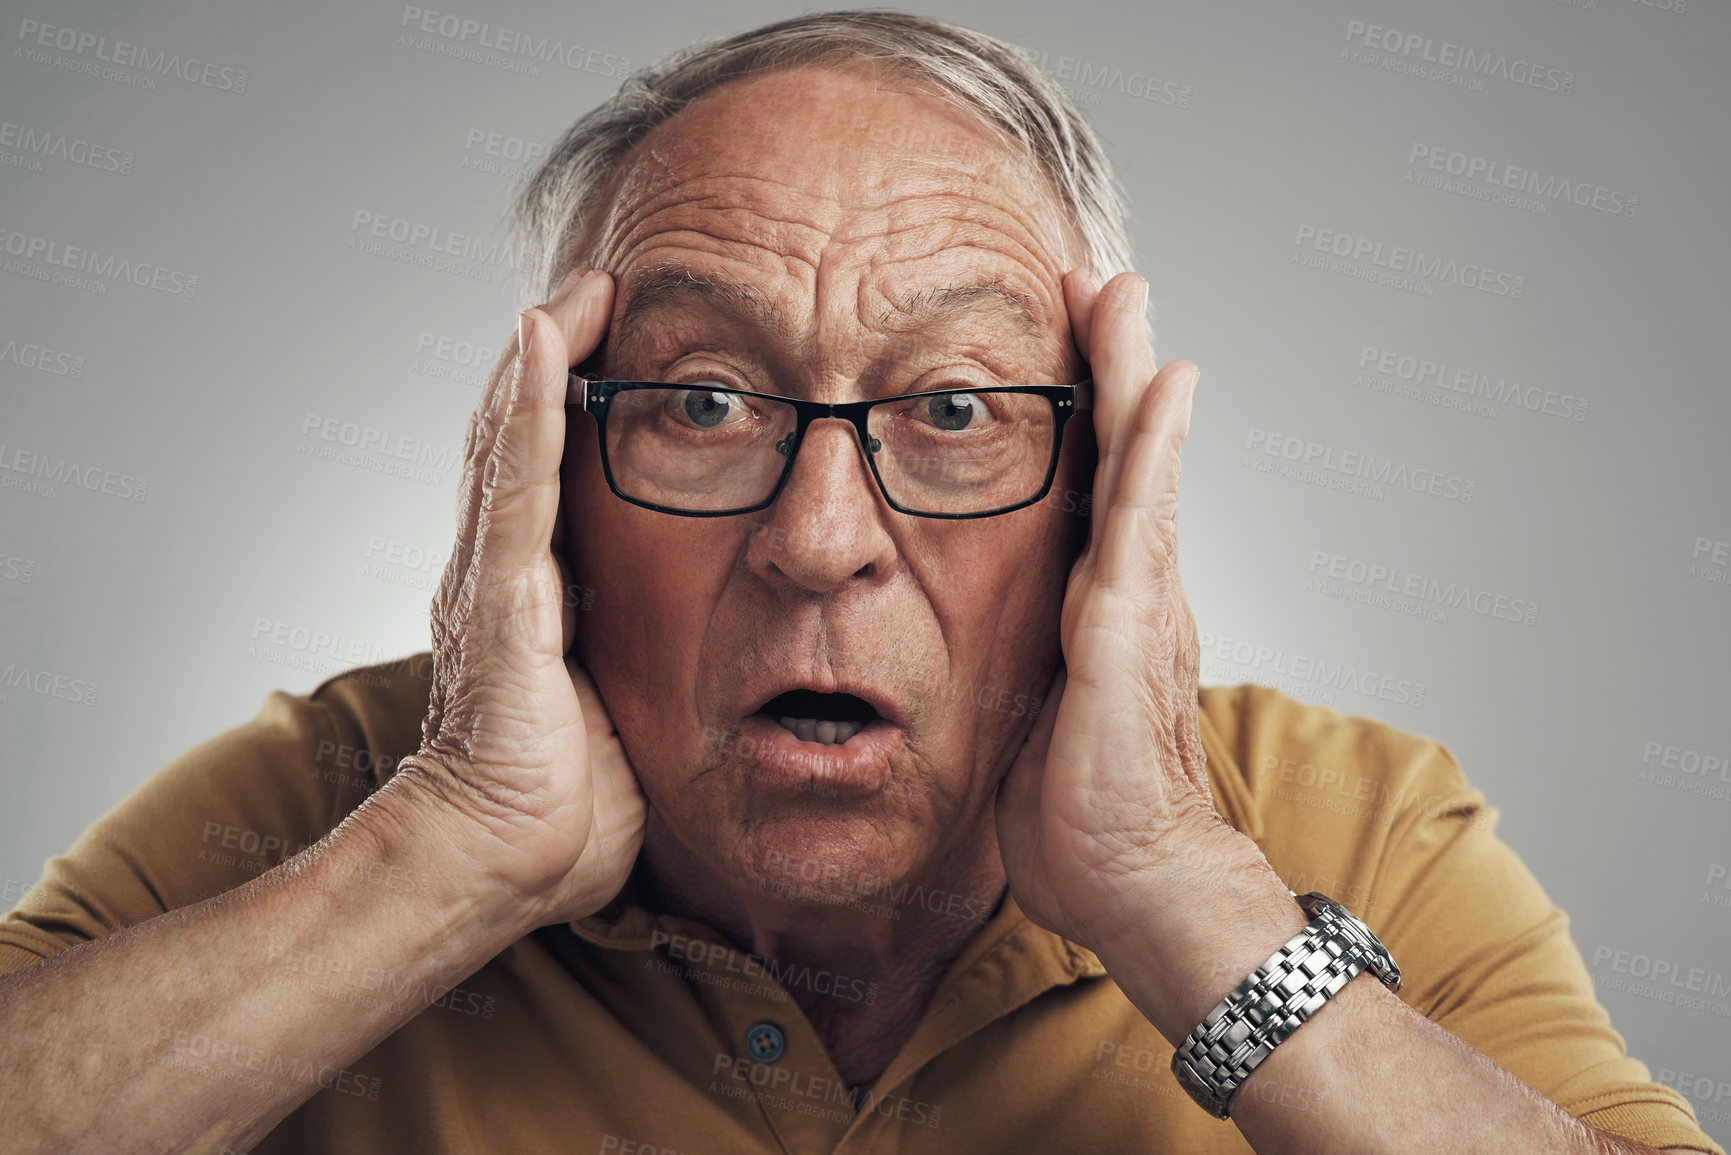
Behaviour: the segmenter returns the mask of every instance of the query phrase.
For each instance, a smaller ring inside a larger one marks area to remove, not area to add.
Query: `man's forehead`
[[[617,269],[650,256],[661,234],[672,232],[761,247],[785,257],[814,264],[820,252],[837,255],[848,246],[869,250],[873,264],[922,260],[959,244],[994,249],[1047,278],[1062,277],[1073,238],[1053,195],[1035,167],[979,119],[928,94],[887,88],[868,76],[802,70],[739,80],[707,96],[645,137],[625,165],[597,256]],[[736,254],[754,264],[754,253]]]
[[[637,166],[650,170],[652,183],[667,185],[712,174],[753,174],[841,204],[872,202],[877,192],[902,181],[947,177],[950,184],[964,188],[982,180],[1025,192],[1042,181],[1031,159],[975,114],[895,76],[856,69],[805,69],[772,72],[736,81],[708,93],[645,137],[633,158]]]

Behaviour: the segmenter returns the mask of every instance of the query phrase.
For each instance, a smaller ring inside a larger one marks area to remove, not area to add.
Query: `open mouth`
[[[768,717],[803,741],[829,745],[845,743],[880,716],[876,708],[862,698],[848,693],[827,693],[806,689],[794,689],[778,695],[764,704],[758,712]]]

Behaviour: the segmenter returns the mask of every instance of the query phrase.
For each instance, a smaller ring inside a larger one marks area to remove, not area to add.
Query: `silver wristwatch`
[[[1221,1119],[1228,1119],[1231,1097],[1269,1053],[1365,968],[1394,992],[1400,988],[1400,973],[1391,956],[1367,926],[1343,906],[1318,892],[1294,896],[1312,921],[1223,999],[1176,1049],[1170,1066],[1180,1085],[1199,1104]]]

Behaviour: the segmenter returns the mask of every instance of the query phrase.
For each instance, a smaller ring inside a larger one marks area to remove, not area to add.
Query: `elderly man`
[[[521,210],[550,298],[527,311],[470,425],[456,548],[433,608],[433,654],[332,679],[308,697],[272,696],[258,720],[185,756],[95,825],[0,928],[0,1091],[10,1150],[763,1152],[1244,1151],[1717,1151],[1679,1098],[1622,1053],[1555,907],[1490,831],[1483,802],[1439,745],[1254,687],[1197,690],[1197,639],[1175,568],[1176,483],[1197,369],[1184,361],[1156,370],[1103,156],[1063,96],[1010,47],[961,29],[903,15],[806,16],[676,57],[579,122],[528,188]],[[1287,765],[1327,769],[1357,805],[1304,806],[1279,784]]]

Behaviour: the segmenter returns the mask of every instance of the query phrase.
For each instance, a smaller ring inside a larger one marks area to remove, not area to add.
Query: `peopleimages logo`
[[[43,159],[55,160],[108,172],[131,175],[135,160],[133,153],[50,130],[39,130],[7,121],[0,121],[0,149],[19,150],[15,152],[0,152],[0,163],[41,172]]]
[[[0,228],[0,252],[21,260],[5,262],[5,271],[66,284],[105,295],[108,282],[126,282],[139,287],[188,298],[196,297],[199,283],[197,275],[146,261],[139,261],[15,230]],[[61,273],[22,263],[28,261],[37,261],[71,273]]]
[[[1425,688],[1424,684],[1368,670],[1361,670],[1352,662],[1330,662],[1319,657],[1201,632],[1199,638],[1205,676],[1212,678],[1227,676],[1230,670],[1249,671],[1255,680],[1274,687],[1302,700],[1312,700],[1294,692],[1288,686],[1351,690],[1355,693],[1417,708],[1424,704]]]
[[[1047,51],[1022,48],[1022,53],[1039,69],[1057,82],[1072,100],[1085,105],[1099,104],[1099,92],[1114,92],[1134,99],[1186,109],[1190,106],[1193,90],[1189,84],[1161,78],[1137,70],[1093,62],[1082,58],[1060,55],[1054,58]]]
[[[1429,79],[1498,80],[1565,95],[1572,94],[1576,75],[1571,71],[1542,66],[1531,61],[1423,35],[1355,20],[1348,20],[1341,56],[1359,62],[1414,73]],[[1355,49],[1372,50],[1355,54]]]
[[[465,155],[461,163],[463,169],[487,175],[519,179],[548,154],[545,145],[519,137],[472,127],[467,131],[464,146]]]
[[[1552,203],[1560,201],[1615,216],[1635,217],[1640,197],[1625,192],[1524,167],[1435,145],[1415,142],[1409,148],[1407,181],[1544,214]],[[1442,174],[1461,179],[1447,182],[1430,174]]]
[[[1731,1016],[1731,1008],[1719,1001],[1731,996],[1731,983],[1724,974],[1698,967],[1686,967],[1678,961],[1599,944],[1595,946],[1592,962],[1593,970],[1608,969],[1611,975],[1597,975],[1598,985],[1604,988],[1628,992],[1725,1017]],[[1647,980],[1645,984],[1615,980],[1616,975],[1626,975],[1637,980]]]
[[[491,283],[494,269],[522,270],[525,257],[508,239],[488,241],[474,235],[391,214],[358,209],[353,214],[350,234],[344,247],[366,254]]]
[[[428,484],[443,484],[442,472],[456,468],[463,460],[461,451],[454,447],[437,445],[429,441],[327,415],[309,413],[303,418],[298,454],[394,476],[405,477]]]
[[[485,385],[500,354],[499,348],[486,344],[422,330],[416,338],[411,370],[426,376],[472,387]]]
[[[1378,380],[1369,380],[1362,371],[1357,383],[1378,392],[1396,393],[1493,418],[1501,405],[1569,420],[1585,421],[1589,406],[1587,399],[1571,394],[1524,385],[1508,377],[1493,377],[1476,369],[1364,344],[1357,365]],[[1426,390],[1439,391],[1447,400],[1430,398]],[[1390,383],[1402,383],[1412,388],[1403,391]]]
[[[83,376],[86,358],[82,355],[56,350],[31,342],[20,342],[16,337],[0,338],[0,362],[7,362],[23,368],[61,377],[79,378]]]
[[[1381,500],[1380,486],[1407,490],[1452,501],[1472,503],[1477,486],[1473,480],[1425,467],[1413,467],[1393,459],[1256,427],[1249,427],[1245,447],[1249,453],[1290,462],[1297,471],[1325,472],[1352,481],[1368,483],[1368,487],[1333,485],[1328,488],[1366,489],[1365,495]],[[1243,464],[1255,464],[1258,458],[1248,455]],[[1293,472],[1294,479],[1307,480],[1299,472]],[[1264,466],[1262,472],[1274,472]]]
[[[1638,781],[1722,801],[1731,801],[1731,754],[1711,752],[1676,745],[1655,739],[1645,741],[1636,775]]]
[[[1731,586],[1731,542],[1699,536],[1695,540],[1687,575],[1714,584]]]
[[[1512,299],[1523,299],[1526,278],[1470,262],[1464,262],[1400,245],[1385,245],[1383,241],[1308,224],[1300,224],[1295,235],[1292,262],[1429,295],[1435,290],[1427,282],[1441,282]],[[1310,257],[1306,249],[1338,259],[1330,264],[1325,258]]]
[[[1329,594],[1328,582],[1335,582],[1363,588],[1365,592],[1409,599],[1443,609],[1465,609],[1479,616],[1536,627],[1539,611],[1537,603],[1529,599],[1519,598],[1462,580],[1445,581],[1396,566],[1313,549],[1308,568],[1310,579],[1307,584]]]
[[[537,63],[554,64],[608,78],[623,79],[632,71],[629,58],[449,13],[427,10],[410,5],[404,7],[400,26],[420,35],[416,40],[398,40],[409,45],[538,77]],[[422,40],[434,36],[447,43],[442,48]]]
[[[58,486],[78,488],[125,500],[144,502],[149,494],[149,483],[146,479],[93,465],[82,465],[73,460],[0,443],[0,486],[51,498],[58,495]],[[11,474],[22,475],[30,480],[22,481]]]
[[[5,701],[10,691],[16,689],[77,704],[92,706],[96,704],[99,686],[97,682],[15,663],[8,663],[0,672],[0,701]]]
[[[74,57],[103,62],[156,76],[177,78],[192,84],[240,94],[246,91],[248,76],[246,71],[164,51],[153,51],[142,45],[22,18],[17,38],[28,49],[53,49]]]

